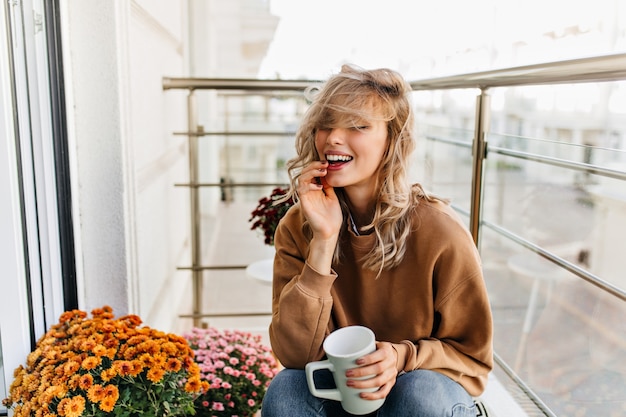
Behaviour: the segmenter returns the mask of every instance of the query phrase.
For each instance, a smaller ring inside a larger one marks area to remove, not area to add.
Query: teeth
[[[345,155],[326,155],[326,160],[330,162],[345,162],[349,161],[353,159],[351,156]]]

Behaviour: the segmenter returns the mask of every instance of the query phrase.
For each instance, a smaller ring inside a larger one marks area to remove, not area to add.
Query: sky
[[[271,13],[281,18],[275,37],[261,72],[261,76],[274,76],[275,68],[279,68],[280,75],[284,78],[317,75],[325,76],[339,68],[342,63],[349,62],[365,67],[384,66],[397,67],[402,60],[419,53],[425,55],[436,53],[436,48],[453,48],[457,36],[438,24],[432,17],[441,15],[445,12],[444,2],[429,2],[428,6],[419,6],[422,1],[388,0],[318,0],[312,3],[298,0],[271,0]],[[459,15],[448,16],[448,26],[460,29],[468,25],[464,20],[471,12],[470,7],[462,6]],[[471,31],[476,37],[482,30]],[[477,0],[476,4],[489,2],[484,0]],[[305,4],[314,5],[305,8]]]
[[[291,79],[304,78],[325,78],[339,69],[342,63],[349,62],[366,68],[387,67],[398,70],[409,78],[416,79],[519,65],[609,53],[620,47],[626,50],[624,32],[617,33],[621,40],[615,44],[589,36],[567,35],[567,28],[576,27],[584,34],[591,29],[598,29],[604,33],[618,31],[626,26],[626,0],[599,0],[580,2],[567,0],[349,0],[270,0],[270,12],[281,19],[258,77]],[[471,62],[463,59],[468,50],[474,50],[476,59]],[[555,44],[553,37],[564,37],[570,41]],[[518,45],[518,51],[513,57],[511,50],[513,44]],[[554,36],[546,36],[552,31]]]

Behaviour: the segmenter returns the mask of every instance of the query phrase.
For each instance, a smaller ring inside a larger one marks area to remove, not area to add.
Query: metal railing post
[[[188,114],[188,148],[190,211],[190,228],[192,279],[192,288],[193,294],[192,299],[193,317],[194,326],[199,327],[202,313],[202,294],[203,284],[202,280],[203,272],[201,268],[202,263],[201,254],[200,221],[200,210],[199,189],[197,185],[199,178],[198,147],[198,138],[203,129],[198,124],[198,117],[197,98],[193,89],[190,89],[187,100]]]
[[[486,157],[486,137],[489,127],[490,103],[490,97],[487,93],[486,89],[482,89],[481,94],[477,96],[476,103],[475,126],[472,150],[473,161],[472,162],[472,183],[470,209],[470,225],[469,227],[475,243],[478,247],[480,236],[481,207],[482,203],[483,175],[483,162]]]

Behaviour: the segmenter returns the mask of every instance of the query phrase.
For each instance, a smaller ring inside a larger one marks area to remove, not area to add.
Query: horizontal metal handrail
[[[432,141],[454,145],[460,147],[472,148],[472,143],[467,141],[458,140],[439,137],[438,136],[426,135],[425,138]]]
[[[584,172],[626,181],[626,171],[615,170],[591,164],[573,161],[531,153],[520,151],[489,145],[488,144],[487,151],[489,153],[495,153],[520,159],[532,161],[560,167]]]
[[[282,182],[269,183],[269,182],[244,182],[233,183],[209,182],[205,183],[201,182],[195,183],[175,183],[174,185],[177,187],[217,187],[224,188],[247,187],[264,187],[268,186],[279,187],[288,187],[289,184]]]
[[[618,81],[626,79],[626,54],[614,54],[608,55],[545,63],[450,76],[413,81],[409,83],[414,90],[419,91],[427,90],[501,87],[512,86],[596,82]],[[303,90],[314,84],[322,84],[321,80],[272,80],[237,78],[201,78],[179,77],[164,77],[162,83],[163,90],[176,89],[186,89],[191,90],[200,89],[262,91],[292,91]]]
[[[248,265],[200,265],[196,266],[181,266],[177,267],[177,270],[190,270],[194,271],[215,270],[241,270],[246,269]]]
[[[482,220],[481,225],[485,226],[502,235],[550,261],[562,268],[579,277],[623,301],[626,301],[626,292],[606,281],[568,261],[517,235],[502,227],[490,222]]]
[[[568,271],[614,296],[626,302],[626,292],[604,280],[575,265],[531,242],[513,233],[508,230],[488,221],[481,220],[480,224],[491,229],[497,233],[515,242],[552,262],[563,269]],[[487,153],[496,153],[517,158],[556,166],[568,169],[581,171],[587,173],[599,175],[616,179],[626,181],[626,172],[602,167],[594,165],[572,161],[519,151],[488,145],[487,148]],[[467,143],[459,141],[445,139],[432,136],[425,137],[430,140],[454,145],[462,147],[469,147]],[[457,207],[455,207],[459,212],[469,215],[469,213]]]
[[[607,168],[596,165],[573,161],[532,153],[505,148],[487,144],[487,155],[493,153],[525,160],[557,166],[563,168],[580,171],[586,173],[599,175],[624,181],[626,181],[626,171]],[[458,140],[450,139],[430,135],[426,135],[426,139],[436,142],[449,144],[460,147],[471,148],[471,143]]]
[[[174,132],[173,135],[178,136],[194,137],[213,136],[255,136],[268,137],[277,136],[293,136],[297,133],[294,131],[277,131],[273,132],[265,131],[203,131],[201,132]]]
[[[533,243],[510,231],[491,222],[482,220],[481,225],[489,228],[499,234],[552,262],[561,268],[592,284],[623,301],[626,301],[626,291],[623,290],[581,268],[574,264],[551,252],[546,250],[540,246]],[[454,204],[450,204],[456,211],[465,216],[469,216],[470,212]]]
[[[266,91],[283,91],[304,90],[312,85],[321,83],[321,81],[307,80],[270,80],[254,79],[234,78],[230,79],[226,78],[204,78],[174,77],[164,77],[162,83],[163,90],[174,89],[186,89],[190,90],[203,89],[226,90]]]
[[[450,76],[414,81],[410,82],[411,87],[416,91],[446,89],[455,89],[500,87],[532,85],[578,83],[617,81],[626,79],[626,54],[613,54],[608,55],[523,66]]]
[[[179,317],[182,318],[190,318],[194,319],[209,318],[220,318],[245,317],[272,316],[271,310],[266,312],[239,312],[217,313],[209,313],[187,314],[180,314]]]

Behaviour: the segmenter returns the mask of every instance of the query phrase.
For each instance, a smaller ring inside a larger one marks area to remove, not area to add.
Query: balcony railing
[[[495,320],[496,377],[513,383],[508,388],[523,415],[568,416],[620,415],[626,412],[626,293],[624,239],[626,228],[626,101],[626,54],[621,54],[431,79],[412,82],[420,140],[414,177],[433,192],[451,198],[455,209],[467,217],[468,226],[481,252]],[[220,221],[214,214],[218,205],[245,201],[243,216],[250,214],[260,196],[267,195],[274,186],[287,184],[283,162],[293,154],[293,132],[307,104],[300,92],[316,81],[166,78],[162,88],[188,90],[188,127],[175,135],[188,138],[189,178],[176,186],[189,188],[192,250],[190,264],[179,267],[191,271],[194,292],[192,317],[198,325],[203,319],[221,315],[207,310],[203,285],[206,271],[244,270],[248,263],[206,262],[203,233]],[[590,107],[573,108],[564,114],[541,100],[565,93],[575,95],[593,94]],[[228,316],[268,315],[269,311],[255,312],[233,311]],[[196,90],[207,91],[201,102]],[[220,192],[200,194],[209,188]],[[225,212],[234,212],[234,204]]]

